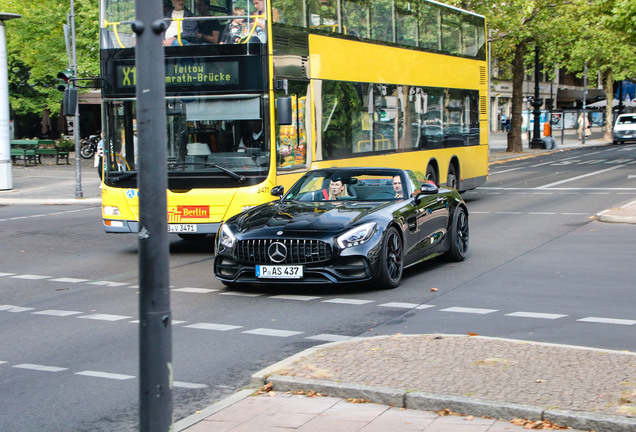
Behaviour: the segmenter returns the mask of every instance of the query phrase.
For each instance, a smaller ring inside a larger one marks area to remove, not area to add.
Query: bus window
[[[421,48],[438,51],[441,51],[441,43],[439,27],[440,15],[440,8],[439,6],[428,3],[421,5],[420,14],[419,43]]]
[[[392,2],[389,2],[381,0],[372,0],[371,13],[371,37],[375,40],[387,42],[395,42],[394,35]]]
[[[277,125],[276,136],[277,168],[282,171],[298,169],[306,169],[311,160],[310,148],[311,138],[310,130],[311,132],[308,97],[307,99],[308,83],[299,81],[289,81],[288,93],[291,98],[292,117],[292,121],[290,125]],[[280,91],[277,96],[283,96],[284,92]]]
[[[396,9],[395,13],[396,17],[396,29],[397,43],[409,46],[417,46],[417,21],[416,8],[415,4],[410,1],[396,1]]]
[[[447,11],[442,18],[441,36],[442,38],[442,50],[447,53],[452,54],[461,54],[461,17],[454,13]]]
[[[176,173],[209,173],[218,171],[217,165],[245,174],[262,174],[268,172],[269,156],[269,146],[265,138],[266,134],[262,113],[260,97],[246,97],[242,98],[217,98],[184,100],[176,98],[166,98],[166,110],[168,171]],[[108,102],[110,123],[108,138],[111,147],[107,171],[134,171],[136,155],[136,140],[133,135],[133,129],[129,125],[134,124],[135,103],[131,101],[123,102]]]
[[[307,6],[309,17],[309,26],[314,29],[332,32],[340,32],[337,13],[337,4],[336,0],[311,0],[307,2]]]
[[[362,38],[369,38],[370,33],[369,28],[369,7],[365,2],[345,0],[342,3],[342,21],[344,29],[344,33],[351,36],[356,36]]]

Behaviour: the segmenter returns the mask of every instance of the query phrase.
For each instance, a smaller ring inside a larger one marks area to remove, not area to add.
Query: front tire
[[[81,157],[85,159],[90,159],[94,156],[95,151],[91,144],[84,144],[81,146],[80,153]]]
[[[448,261],[452,261],[459,262],[464,260],[467,254],[469,243],[469,233],[468,214],[464,207],[456,207],[453,218],[453,222],[450,233],[450,245],[449,249],[444,256]]]
[[[389,227],[386,233],[382,244],[381,263],[379,282],[382,288],[391,289],[398,286],[402,278],[403,272],[404,258],[402,238],[394,227]]]

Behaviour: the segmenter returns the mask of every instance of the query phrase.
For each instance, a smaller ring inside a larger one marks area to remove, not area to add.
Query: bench
[[[11,158],[14,163],[19,159],[23,161],[25,167],[29,162],[36,166],[38,162],[37,157],[38,140],[10,140],[11,154]]]
[[[42,163],[41,158],[42,155],[52,156],[56,156],[56,164],[60,165],[59,164],[60,159],[65,159],[66,164],[70,164],[69,159],[69,152],[62,149],[56,144],[54,140],[38,140],[38,146],[36,150],[37,157],[38,159],[38,163]]]

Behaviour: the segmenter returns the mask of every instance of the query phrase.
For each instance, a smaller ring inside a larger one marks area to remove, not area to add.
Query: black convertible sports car
[[[286,194],[280,185],[270,191],[281,199],[248,210],[231,218],[221,225],[216,238],[215,276],[227,286],[258,283],[333,283],[370,282],[384,288],[394,288],[400,283],[404,267],[441,255],[453,261],[463,261],[467,253],[469,236],[468,213],[465,203],[457,191],[438,187],[427,181],[422,174],[406,170],[382,168],[332,168],[307,172]]]

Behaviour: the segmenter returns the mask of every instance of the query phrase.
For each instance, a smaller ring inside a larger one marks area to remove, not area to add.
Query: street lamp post
[[[534,99],[531,105],[534,107],[533,114],[534,119],[533,138],[529,145],[530,148],[544,148],[545,146],[543,140],[541,139],[540,124],[540,108],[543,103],[539,96],[540,96],[539,89],[540,74],[539,67],[539,47],[535,45],[535,72],[534,95]]]
[[[12,163],[10,155],[10,122],[9,103],[8,80],[7,54],[6,47],[5,22],[8,20],[21,18],[21,15],[9,13],[0,13],[0,190],[8,190],[13,188],[12,179]]]
[[[582,112],[581,139],[582,144],[585,144],[586,133],[587,129],[586,121],[587,117],[586,110],[587,83],[587,62],[585,62],[584,69],[584,86],[583,95],[582,108]]]

